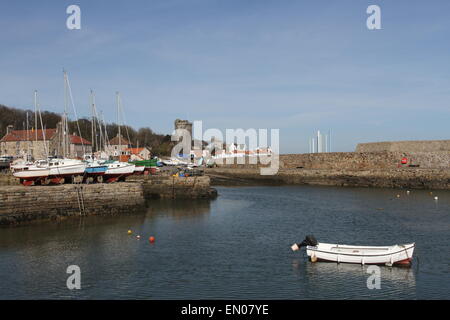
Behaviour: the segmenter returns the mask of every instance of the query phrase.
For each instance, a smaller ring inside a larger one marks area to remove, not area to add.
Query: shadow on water
[[[190,200],[166,200],[162,199],[150,201],[146,204],[146,208],[143,212],[125,215],[103,216],[89,216],[71,217],[63,220],[55,221],[45,221],[10,227],[4,227],[0,228],[0,249],[15,248],[20,249],[24,247],[28,247],[33,244],[50,242],[58,238],[63,239],[69,239],[73,237],[80,239],[88,233],[94,241],[101,237],[102,233],[108,233],[117,230],[121,232],[124,230],[135,229],[147,222],[160,217],[168,217],[176,220],[187,219],[201,219],[205,217],[210,213],[211,205],[211,201],[206,199]],[[89,230],[96,230],[91,234]]]

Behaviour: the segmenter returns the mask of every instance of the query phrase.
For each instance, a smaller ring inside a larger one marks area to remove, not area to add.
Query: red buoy
[[[405,157],[403,157],[401,161],[402,164],[407,164],[408,163],[408,159]]]
[[[154,243],[155,241],[155,239],[152,235],[149,239],[150,244],[151,243]]]

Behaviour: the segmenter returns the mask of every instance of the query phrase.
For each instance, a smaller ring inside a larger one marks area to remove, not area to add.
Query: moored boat
[[[321,261],[344,263],[363,264],[361,265],[369,264],[384,265],[391,266],[395,265],[400,266],[410,266],[413,258],[415,243],[401,245],[383,246],[368,246],[346,245],[323,243],[318,242],[313,236],[307,236],[302,243],[292,245],[291,250],[296,251],[305,245],[307,254],[312,262]]]

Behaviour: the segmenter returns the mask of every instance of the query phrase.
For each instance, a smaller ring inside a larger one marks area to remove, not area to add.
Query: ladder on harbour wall
[[[78,205],[79,207],[80,215],[86,215],[86,212],[84,202],[84,196],[82,188],[84,188],[80,185],[75,185],[76,190],[77,194]]]

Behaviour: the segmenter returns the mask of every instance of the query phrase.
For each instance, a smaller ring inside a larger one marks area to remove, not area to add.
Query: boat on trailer
[[[83,161],[75,159],[59,158],[51,159],[48,164],[49,172],[49,177],[53,183],[60,183],[64,179],[68,178],[70,179],[77,176],[81,176],[85,173],[86,165]]]
[[[135,165],[124,162],[114,161],[106,161],[104,164],[108,166],[108,167],[104,175],[104,180],[107,182],[124,181],[126,177],[134,174],[135,169]]]
[[[104,165],[92,164],[90,164],[86,167],[85,172],[88,176],[97,176],[104,175],[106,172],[108,168],[108,166]]]
[[[347,245],[324,243],[319,242],[312,236],[308,236],[299,244],[295,244],[291,246],[292,251],[297,251],[301,249],[301,247],[306,247],[307,255],[312,262],[320,261],[329,262],[363,264],[362,265],[368,264],[394,266],[410,266],[412,262],[415,243],[401,245],[383,246],[369,246]]]
[[[92,177],[96,178],[105,174],[108,168],[108,165],[106,165],[104,160],[98,160],[94,158],[92,154],[90,155],[85,155],[84,157],[84,161],[86,164],[85,175],[88,177]]]
[[[136,175],[140,175],[144,174],[145,168],[145,166],[139,166],[135,165],[134,174]]]
[[[33,164],[22,165],[12,169],[13,173],[13,176],[19,179],[21,184],[25,186],[30,186],[34,184],[37,185],[41,184],[46,181],[49,175],[50,171],[47,165],[46,161],[38,161]]]

